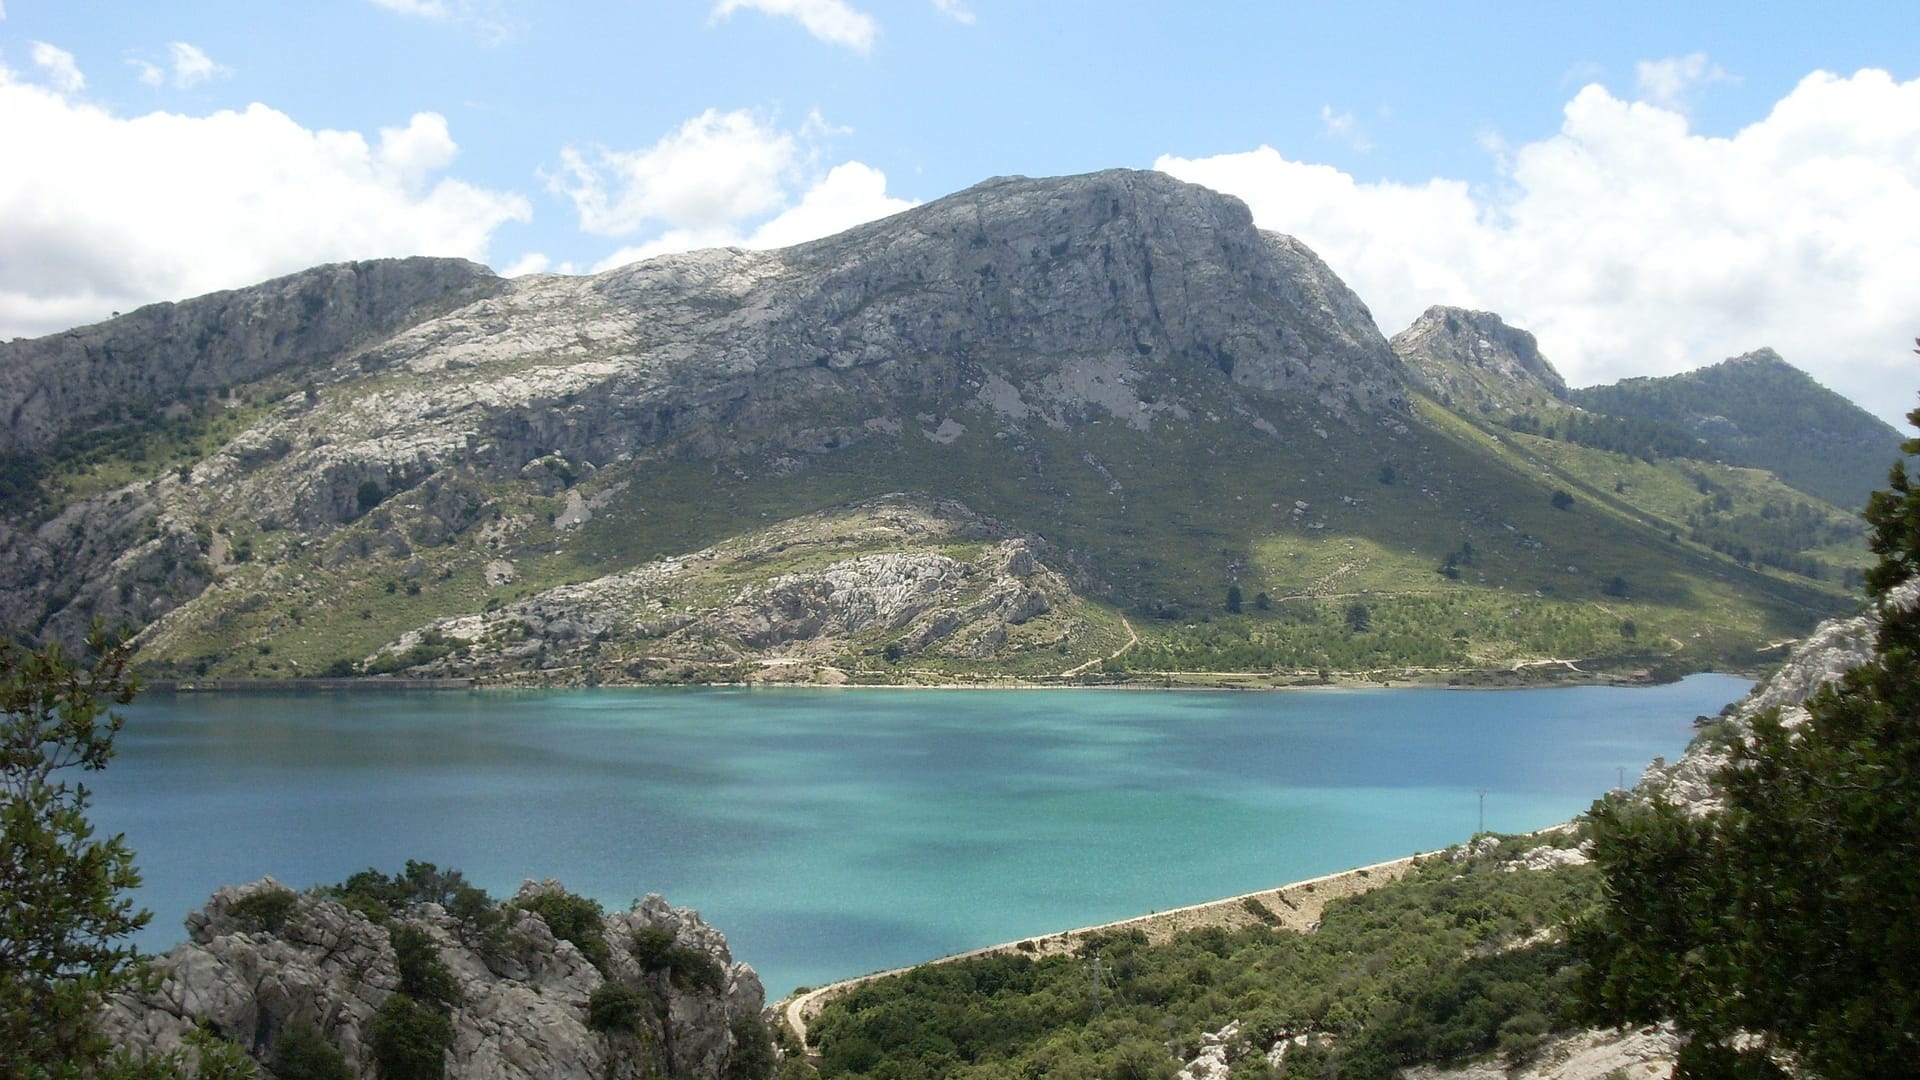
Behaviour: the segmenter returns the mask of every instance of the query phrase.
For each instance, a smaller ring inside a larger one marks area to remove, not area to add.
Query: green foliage
[[[931,965],[857,987],[829,1003],[808,1031],[822,1057],[822,1076],[948,1077],[1170,1075],[1179,1065],[1166,1047],[1197,1048],[1200,1034],[1240,1020],[1243,1040],[1229,1050],[1245,1057],[1234,1075],[1260,1075],[1252,1055],[1284,1037],[1314,1032],[1335,1037],[1326,1050],[1306,1053],[1343,1077],[1388,1077],[1413,1062],[1473,1057],[1504,1047],[1521,1054],[1537,1039],[1540,1018],[1555,1018],[1568,995],[1565,946],[1510,947],[1593,897],[1596,878],[1586,867],[1543,873],[1503,873],[1485,859],[1458,865],[1435,859],[1396,883],[1329,906],[1317,933],[1302,935],[1263,926],[1195,931],[1155,946],[1139,933],[1108,934],[1073,955],[1032,956],[1015,952]],[[1100,1008],[1092,1000],[1092,959],[1101,959]]]
[[[1789,731],[1774,712],[1755,717],[1750,739],[1733,745],[1733,761],[1716,778],[1725,796],[1722,809],[1697,818],[1659,798],[1643,803],[1616,794],[1596,805],[1592,815],[1595,859],[1607,877],[1607,902],[1579,925],[1575,940],[1585,965],[1581,996],[1588,1016],[1608,1024],[1672,1018],[1688,1040],[1675,1074],[1686,1078],[1777,1075],[1783,1062],[1797,1062],[1828,1080],[1905,1074],[1920,1054],[1920,936],[1913,928],[1920,892],[1912,858],[1920,844],[1920,627],[1920,614],[1885,607],[1873,660],[1807,700],[1808,720]],[[1920,498],[1896,464],[1887,490],[1871,497],[1866,514],[1879,564],[1867,573],[1868,586],[1880,600],[1920,569]],[[1911,440],[1902,451],[1920,454],[1920,440]]]
[[[49,1073],[85,1075],[105,1063],[106,1048],[94,1025],[102,995],[132,981],[137,953],[126,940],[151,918],[123,896],[140,883],[131,852],[121,836],[98,839],[87,817],[89,790],[67,775],[98,770],[108,764],[122,720],[108,706],[128,703],[136,687],[124,672],[129,651],[96,628],[89,642],[98,659],[90,664],[74,664],[54,645],[35,652],[0,641],[0,831],[0,1043],[16,1061],[32,1062]]]
[[[652,999],[640,990],[625,983],[610,979],[601,983],[590,995],[587,1006],[586,1024],[589,1029],[604,1034],[637,1032],[642,1027],[642,1009],[651,1008]]]
[[[717,960],[701,950],[678,945],[672,931],[664,927],[643,926],[634,930],[628,951],[645,972],[666,971],[675,986],[683,989],[704,988],[714,993],[724,992],[725,973]]]
[[[236,900],[227,908],[227,913],[249,931],[279,932],[294,909],[298,899],[295,893],[286,889],[263,889]]]
[[[1564,489],[1555,489],[1550,498],[1550,502],[1554,509],[1564,511],[1571,509],[1575,501],[1572,495]]]
[[[290,1024],[279,1033],[274,1045],[271,1067],[278,1080],[353,1080],[353,1072],[342,1052],[324,1040],[312,1024]]]
[[[453,1033],[449,1017],[439,1010],[418,1002],[403,993],[395,993],[388,996],[374,1016],[371,1026],[371,1043],[377,1076],[382,1080],[443,1080],[446,1052],[452,1043]]]
[[[775,1051],[773,1033],[763,1014],[753,1011],[744,1011],[735,1015],[729,1025],[732,1044],[722,1076],[722,1080],[767,1080],[774,1075],[779,1059]]]
[[[400,979],[400,992],[427,1004],[448,1007],[460,1004],[462,997],[459,985],[441,958],[438,945],[427,932],[409,924],[395,923],[389,929]]]
[[[1778,358],[1759,358],[1729,362],[1673,377],[1628,379],[1617,384],[1571,391],[1571,400],[1591,413],[1682,429],[1701,441],[1701,450],[1692,455],[1770,470],[1800,490],[1840,507],[1860,507],[1873,482],[1894,456],[1900,435],[1843,397],[1823,387]]]
[[[539,915],[556,937],[573,943],[590,963],[604,974],[611,954],[604,935],[602,906],[593,900],[561,891],[538,894],[515,903],[518,908]]]

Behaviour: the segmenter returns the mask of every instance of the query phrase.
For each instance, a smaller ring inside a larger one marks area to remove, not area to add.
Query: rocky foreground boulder
[[[775,1059],[763,1011],[764,989],[752,967],[732,961],[726,940],[691,909],[672,907],[653,894],[628,911],[604,914],[551,883],[527,883],[509,904],[480,910],[418,902],[392,914],[315,893],[298,893],[267,877],[246,886],[223,888],[186,921],[191,938],[155,963],[158,982],[110,1001],[104,1026],[115,1042],[140,1052],[163,1053],[192,1045],[206,1033],[240,1046],[272,1077],[282,1077],[290,1041],[311,1043],[315,1034],[355,1077],[374,1077],[400,1017],[428,1017],[407,1030],[413,1037],[440,1025],[445,1075],[470,1080],[602,1080],[645,1077],[740,1078],[767,1076]],[[591,911],[595,919],[567,919],[567,912]]]

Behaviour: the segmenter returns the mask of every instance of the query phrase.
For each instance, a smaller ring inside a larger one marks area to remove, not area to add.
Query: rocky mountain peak
[[[1438,305],[1431,307],[1392,340],[1392,346],[1422,388],[1440,400],[1509,412],[1523,412],[1566,400],[1568,391],[1564,380],[1540,352],[1533,334],[1506,324],[1496,313]]]
[[[208,396],[236,385],[340,355],[501,288],[504,283],[484,266],[459,259],[416,257],[323,265],[252,286],[180,301],[151,304],[112,319],[41,338],[0,344],[0,450],[39,450],[63,434],[94,423],[124,419],[128,410],[163,409],[192,395]]]

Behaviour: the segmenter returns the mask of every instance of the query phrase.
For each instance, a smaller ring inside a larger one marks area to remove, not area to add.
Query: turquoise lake
[[[653,891],[701,911],[778,996],[791,989],[966,949],[1198,902],[1460,842],[1484,825],[1508,833],[1563,822],[1657,755],[1677,756],[1696,718],[1742,695],[1747,681],[1708,674],[1661,687],[1470,691],[1407,689],[1248,692],[671,689],[151,696],[130,707],[113,765],[91,779],[100,831],[126,833],[147,880],[136,899],[157,914],[140,944],[159,952],[183,938],[180,920],[219,886],[270,875],[297,887],[336,882],[368,866],[394,872],[410,857],[457,869],[496,896],[510,895],[524,878],[553,878],[614,908]]]

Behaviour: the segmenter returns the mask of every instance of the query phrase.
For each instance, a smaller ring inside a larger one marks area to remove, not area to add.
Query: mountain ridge
[[[732,679],[774,660],[780,677],[931,678],[1085,670],[1129,640],[1122,616],[1143,627],[1147,644],[1127,655],[1170,667],[1260,664],[1277,674],[1412,666],[1444,671],[1603,655],[1613,664],[1721,664],[1735,642],[1781,636],[1846,603],[1803,528],[1770,564],[1688,524],[1680,503],[1637,501],[1639,488],[1689,490],[1697,483],[1666,462],[1632,487],[1589,449],[1488,424],[1393,349],[1359,298],[1299,241],[1258,230],[1241,202],[1159,174],[1118,171],[1055,179],[1000,178],[842,234],[775,252],[716,249],[654,259],[589,277],[461,278],[477,294],[446,310],[429,307],[233,388],[207,416],[132,426],[140,440],[48,460],[40,510],[0,519],[0,550],[16,571],[0,585],[0,617],[43,638],[74,639],[94,617],[141,627],[151,673],[169,676],[477,671],[512,652],[514,677]],[[1450,319],[1476,336],[1447,360],[1482,392],[1554,397],[1564,387],[1530,336],[1486,314],[1434,309],[1421,322],[1436,342]],[[860,508],[897,493],[935,511],[896,540],[930,593],[877,619],[829,617],[861,589],[910,587],[878,561]],[[1028,553],[1006,559],[1052,584],[1009,608],[979,602],[1002,568],[990,545]],[[1778,497],[1759,474],[1714,478],[1737,513]],[[1696,581],[1720,597],[1714,626],[1689,613]],[[615,594],[672,618],[614,616]],[[1541,617],[1500,620],[1515,594]],[[782,598],[741,622],[743,596]]]

